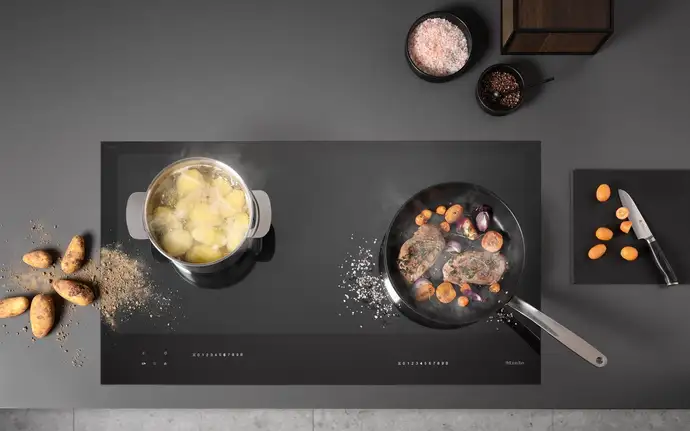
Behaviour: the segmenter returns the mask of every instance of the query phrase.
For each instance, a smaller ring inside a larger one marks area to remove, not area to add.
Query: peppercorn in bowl
[[[484,111],[494,116],[501,116],[509,114],[515,111],[523,104],[525,84],[522,74],[513,66],[506,64],[495,64],[485,69],[479,77],[476,89],[476,98],[479,105]]]

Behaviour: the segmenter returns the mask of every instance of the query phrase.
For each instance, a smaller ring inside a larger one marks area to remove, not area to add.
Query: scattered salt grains
[[[458,26],[443,18],[430,18],[417,25],[410,36],[408,47],[410,57],[416,66],[425,73],[435,76],[447,76],[457,72],[466,64],[469,58],[469,50],[466,36]]]
[[[72,365],[75,367],[82,367],[86,358],[83,354],[81,349],[77,349],[73,357],[72,361]]]
[[[353,315],[369,312],[376,321],[385,326],[389,320],[398,316],[398,312],[386,293],[383,279],[378,273],[375,255],[370,248],[359,246],[355,254],[348,253],[344,263],[339,267],[343,269],[347,268],[338,287],[347,291],[344,295],[346,307]],[[355,240],[354,235],[350,238]]]
[[[488,323],[504,324],[516,326],[518,322],[514,318],[513,312],[507,312],[503,309],[500,309],[494,314],[488,317],[486,321]],[[496,330],[499,330],[499,327],[496,327]]]

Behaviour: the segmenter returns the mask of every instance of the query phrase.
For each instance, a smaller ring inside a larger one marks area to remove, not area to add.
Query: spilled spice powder
[[[100,277],[98,281],[100,301],[98,302],[104,321],[112,327],[116,326],[116,316],[126,318],[136,311],[146,306],[153,298],[153,286],[148,277],[147,267],[141,262],[129,256],[120,249],[103,248],[101,252]]]
[[[149,269],[145,263],[135,257],[128,255],[118,245],[111,247],[105,247],[100,249],[100,265],[91,260],[79,271],[69,278],[86,284],[94,288],[97,298],[94,304],[100,310],[102,319],[112,330],[138,312],[144,312],[151,317],[159,317],[170,309],[171,299],[157,292],[154,285],[149,276]]]

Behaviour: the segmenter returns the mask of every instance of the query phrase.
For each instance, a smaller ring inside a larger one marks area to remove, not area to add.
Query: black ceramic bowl
[[[455,15],[449,12],[435,11],[426,14],[418,18],[413,24],[408,32],[405,44],[405,53],[407,61],[414,73],[421,78],[427,81],[437,83],[450,81],[462,74],[467,70],[471,60],[472,52],[472,37],[469,28],[464,21]],[[409,48],[410,37],[419,24],[431,18],[443,18],[460,28],[467,40],[468,52],[468,58],[464,65],[456,72],[448,75],[438,76],[427,73],[423,71],[415,64],[410,55]]]
[[[510,114],[520,108],[524,101],[525,96],[524,92],[525,86],[525,82],[522,74],[514,67],[508,64],[496,64],[489,67],[483,71],[478,80],[475,93],[477,102],[482,109],[489,114],[495,116],[502,116]],[[509,73],[515,77],[519,86],[520,96],[518,104],[513,107],[508,107],[499,103],[498,100],[494,100],[490,95],[484,93],[484,79],[491,73],[496,71],[505,72]]]

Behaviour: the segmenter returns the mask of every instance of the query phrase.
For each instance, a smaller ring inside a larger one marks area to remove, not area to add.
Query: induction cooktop
[[[540,144],[536,142],[103,142],[102,149],[101,244],[114,245],[143,262],[156,292],[174,304],[153,314],[144,309],[131,312],[114,327],[103,320],[101,327],[101,384],[240,385],[540,384],[541,372],[539,329],[515,316],[503,315],[459,329],[441,330],[424,327],[392,312],[382,318],[379,309],[354,296],[347,287],[349,268],[356,264],[353,256],[377,257],[379,243],[398,208],[413,194],[433,184],[455,181],[478,183],[502,197],[519,218],[526,240],[526,265],[521,279],[530,286],[521,297],[539,308],[540,301]],[[232,166],[252,189],[267,191],[274,211],[271,233],[250,247],[250,252],[228,271],[201,277],[185,277],[146,241],[131,239],[125,221],[125,205],[131,193],[144,191],[156,174],[171,162],[190,156],[214,157]],[[376,277],[376,261],[365,267]]]

